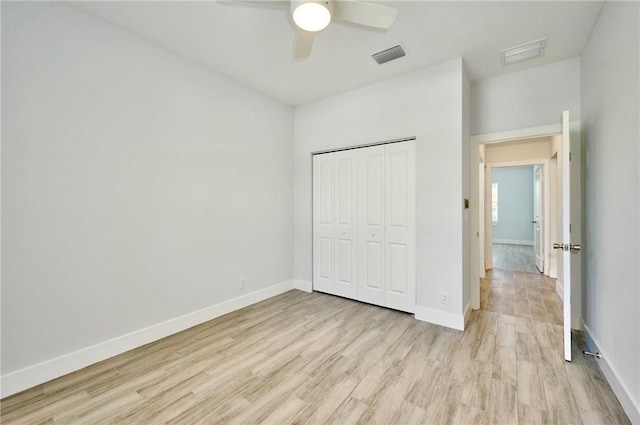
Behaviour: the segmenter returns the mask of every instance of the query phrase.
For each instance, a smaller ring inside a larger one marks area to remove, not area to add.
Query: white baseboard
[[[465,309],[464,318],[464,328],[466,328],[466,326],[469,320],[472,310],[471,302],[470,300]]]
[[[533,241],[523,240],[502,239],[495,239],[494,237],[493,242],[495,244],[503,244],[518,245],[522,245],[533,246],[534,242]]]
[[[549,271],[549,277],[552,278],[558,278],[558,276],[557,269],[552,267]]]
[[[294,282],[294,288],[302,291],[310,293],[313,292],[312,282],[307,281],[299,279],[295,279]]]
[[[3,398],[75,371],[117,355],[192,327],[237,310],[283,293],[293,289],[297,286],[295,280],[289,280],[200,310],[108,340],[92,346],[9,373],[0,378],[0,397]]]
[[[640,424],[640,404],[638,400],[635,400],[631,392],[622,379],[620,379],[621,375],[608,360],[607,353],[602,350],[601,346],[593,336],[588,326],[582,321],[581,325],[584,331],[585,340],[590,351],[599,353],[603,356],[596,361],[616,396],[620,402],[631,423],[636,425]]]
[[[556,282],[555,289],[560,298],[560,299],[564,301],[564,294],[563,283],[559,280],[561,279],[557,279]]]
[[[464,330],[465,320],[465,315],[461,314],[456,314],[421,306],[415,306],[415,318],[419,320],[450,328],[462,331]]]

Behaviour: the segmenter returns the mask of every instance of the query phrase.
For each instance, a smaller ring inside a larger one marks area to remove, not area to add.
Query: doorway
[[[486,152],[488,146],[505,142],[526,143],[529,139],[553,136],[559,136],[557,157],[553,152],[546,151],[540,158],[553,165],[557,172],[556,180],[563,182],[557,185],[554,197],[562,212],[559,222],[561,228],[553,241],[554,255],[549,246],[552,242],[550,225],[543,232],[546,242],[544,269],[549,278],[557,276],[558,288],[563,297],[563,325],[560,329],[564,335],[564,359],[571,361],[571,329],[581,329],[581,260],[579,255],[581,234],[580,186],[580,121],[570,121],[569,111],[563,111],[561,123],[543,126],[472,136],[471,141],[471,162],[473,171],[476,163],[480,165],[478,173],[471,172],[471,184],[472,230],[478,238],[472,239],[472,305],[474,309],[480,309],[481,287],[481,278],[497,278],[502,281],[507,281],[509,277],[493,272],[485,274],[485,269],[492,269],[492,251],[486,247],[492,239],[486,234],[492,230],[487,224],[486,216],[491,212],[486,209],[485,194],[481,181],[487,181],[485,168],[488,162]],[[552,202],[547,202],[544,208],[548,208]],[[556,265],[551,259],[557,257]],[[507,285],[516,283],[512,280]],[[514,292],[507,288],[507,293]],[[483,216],[482,220],[476,220]]]
[[[538,165],[500,166],[490,166],[491,184],[486,188],[492,192],[487,194],[486,199],[491,198],[492,258],[492,268],[497,269],[532,273],[543,272],[544,248],[542,235],[543,215],[542,167]]]
[[[558,173],[551,173],[550,157],[560,144],[550,136],[516,140],[511,140],[485,145],[478,152],[484,163],[484,214],[485,220],[484,225],[485,247],[484,251],[485,277],[480,282],[480,309],[561,326],[563,322],[562,300],[556,291],[556,276],[551,276],[550,258],[558,254],[551,247],[551,230],[558,226],[556,211],[552,211],[551,187],[560,184],[555,177]]]

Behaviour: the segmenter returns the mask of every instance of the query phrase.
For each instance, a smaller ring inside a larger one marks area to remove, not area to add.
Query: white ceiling
[[[99,1],[71,3],[77,7],[246,85],[291,105],[302,104],[337,94],[381,80],[462,56],[471,80],[483,79],[580,55],[602,6],[602,2],[560,1],[485,1],[467,2],[445,1],[375,1],[398,9],[399,13],[394,25],[389,31],[375,30],[335,21],[316,37],[311,55],[307,60],[296,61],[292,59],[294,28],[286,3],[245,4],[227,1]],[[547,50],[544,57],[504,67],[500,64],[499,50],[548,36]],[[407,52],[407,56],[379,66],[370,55],[396,45],[401,44]]]

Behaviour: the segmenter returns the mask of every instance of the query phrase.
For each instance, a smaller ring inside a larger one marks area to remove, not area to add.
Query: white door
[[[315,290],[324,292],[333,293],[335,285],[334,244],[333,238],[334,232],[334,159],[332,154],[313,155],[313,255],[313,286]]]
[[[358,300],[412,313],[415,309],[415,266],[416,262],[415,245],[415,143],[411,141],[359,149],[359,295]]]
[[[334,229],[335,257],[335,279],[334,294],[355,299],[358,293],[357,281],[358,259],[357,247],[358,235],[357,217],[358,213],[357,201],[358,185],[358,156],[356,150],[347,150],[334,153],[335,181],[335,225]]]
[[[413,312],[415,305],[415,194],[415,145],[412,141],[394,144],[385,145],[385,215],[384,223],[385,233],[385,277],[384,281],[385,295],[385,306],[399,310]]]
[[[333,294],[353,298],[357,297],[357,213],[357,153],[352,150],[316,155],[313,160],[314,224],[313,229],[314,259],[314,289]]]
[[[385,214],[384,204],[385,200],[385,180],[384,176],[385,164],[385,149],[383,145],[359,149],[359,272],[359,300],[378,305],[384,305],[385,297],[384,290],[385,260],[384,232],[385,228],[384,224]]]
[[[544,270],[543,258],[544,259],[542,238],[543,218],[543,199],[542,166],[534,166],[534,220],[532,221],[534,233],[534,243],[535,263],[538,270],[542,273]]]
[[[562,249],[562,255],[563,300],[564,354],[565,360],[571,361],[571,303],[572,273],[571,260],[572,253],[577,253],[580,249],[580,245],[573,245],[571,236],[571,151],[570,128],[570,120],[569,111],[564,111],[562,118],[562,216],[562,241],[554,244],[554,249]]]

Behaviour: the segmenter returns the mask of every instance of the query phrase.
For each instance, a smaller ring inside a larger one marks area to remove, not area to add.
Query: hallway
[[[562,325],[563,321],[562,302],[555,289],[556,280],[537,272],[533,273],[496,269],[486,271],[486,277],[480,280],[480,305],[481,309],[528,319],[536,321]]]

